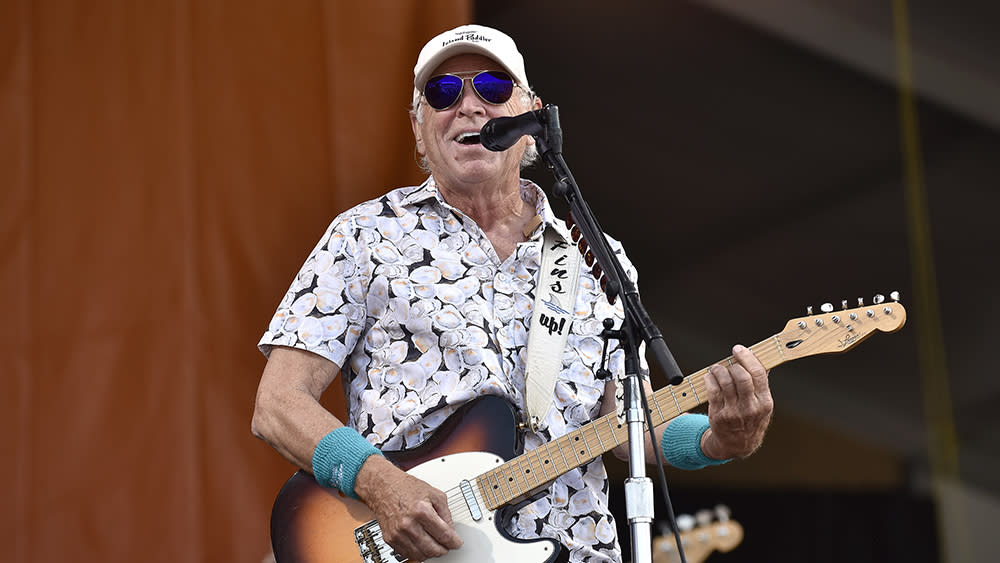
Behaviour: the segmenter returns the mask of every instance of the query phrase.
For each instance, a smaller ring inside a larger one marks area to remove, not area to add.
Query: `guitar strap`
[[[539,431],[553,400],[555,383],[561,365],[574,312],[582,257],[570,240],[568,232],[560,220],[544,229],[540,271],[528,337],[525,379],[525,400],[528,413],[527,426],[533,431]]]

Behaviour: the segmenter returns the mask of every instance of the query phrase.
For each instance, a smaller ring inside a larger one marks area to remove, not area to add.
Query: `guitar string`
[[[553,448],[559,454],[577,438],[581,438],[588,456],[596,449],[599,456],[624,442],[618,436],[627,434],[623,428],[611,424],[612,414],[592,421],[592,423],[600,423],[603,418],[609,429],[600,429],[598,424],[589,424],[550,443],[520,455],[506,463],[500,468],[485,472],[470,481],[480,492],[476,500],[489,507],[487,495],[492,494],[502,505],[550,482],[579,465],[558,470],[558,462],[552,454]],[[665,402],[670,420],[705,402],[701,397],[707,398],[707,384],[704,376],[709,372],[709,368],[704,368],[684,378],[687,385],[693,392],[694,396],[689,395],[684,391],[679,399],[671,386],[654,393],[650,408],[656,411],[660,419],[659,424],[667,420],[662,412]],[[459,485],[445,491],[453,522],[464,523],[475,522],[464,494]],[[513,486],[510,496],[500,488],[499,481],[491,493],[487,493],[480,485],[479,479],[491,474],[505,473],[502,468],[512,468],[514,464],[518,466],[526,488],[522,487],[512,475],[507,476],[508,486]],[[782,363],[777,351],[762,345],[769,341],[763,341],[751,347],[764,349],[753,351],[765,365],[773,366]],[[534,477],[536,484],[532,486],[524,469],[526,463],[530,469],[541,468],[544,481],[539,481],[536,473]],[[549,479],[545,474],[544,461],[549,461],[558,475]],[[716,363],[727,364],[734,360],[730,356]],[[533,462],[528,458],[533,455],[538,461]],[[668,404],[674,401],[680,408]],[[592,430],[592,435],[588,438],[587,430]],[[604,443],[605,439],[613,446],[609,447]],[[369,523],[377,526],[377,520]],[[597,457],[589,457],[585,462]],[[377,534],[382,535],[379,527]],[[595,438],[598,444],[592,443]]]
[[[683,391],[679,400],[671,386],[653,394],[651,412],[654,406],[660,419],[655,424],[661,424],[707,401],[707,384],[704,377],[709,373],[709,368],[705,368],[684,378],[695,396],[689,396]],[[540,467],[542,471],[545,485],[571,469],[563,451],[565,445],[560,442],[569,442],[569,437],[577,434],[582,437],[587,450],[591,452],[592,448],[586,435],[587,425],[573,433],[565,435],[557,440],[541,447],[521,455],[501,467],[511,467],[514,462],[523,468],[522,462],[528,461],[530,467],[531,463],[527,456],[534,453],[536,460],[542,459],[542,451],[544,447],[546,455]],[[786,361],[778,339],[779,335],[775,335],[770,338],[750,347],[762,363],[769,369]],[[452,520],[461,523],[474,521],[464,493],[459,486],[446,491],[449,509],[452,513]],[[625,433],[620,424],[616,426],[611,424],[611,415],[603,417],[609,428],[605,431],[593,424],[594,436],[598,439],[600,455],[623,443],[618,434]],[[498,469],[490,472],[485,472],[471,481],[478,488],[483,504],[487,503],[487,491],[479,487],[480,479],[491,473],[497,473]],[[667,416],[662,413],[663,403],[667,401],[667,389],[671,398],[677,407]],[[560,472],[551,451],[554,447],[560,453],[566,466],[565,470]],[[382,541],[382,533],[377,521],[372,521],[365,525],[370,529],[375,528],[373,536]],[[544,464],[550,461],[557,475],[550,479],[545,475]],[[821,342],[826,340],[835,335],[835,332],[811,335]],[[492,494],[498,501],[503,498],[498,484]],[[606,432],[611,445],[609,449],[604,443],[601,435]],[[717,363],[732,365],[734,358],[731,356]],[[777,344],[775,347],[767,346],[773,338]],[[501,506],[513,499],[507,499],[496,506]],[[513,477],[508,477],[508,483],[514,482]],[[540,486],[536,475],[536,488]],[[598,423],[602,420],[598,419],[592,422]],[[528,485],[527,477],[522,477]],[[517,491],[523,495],[526,491]],[[578,436],[573,436],[574,442]],[[705,400],[700,399],[704,394]],[[390,546],[382,542],[387,548]]]
[[[573,468],[568,466],[565,471],[559,472],[558,463],[550,450],[555,449],[559,451],[570,444],[559,444],[564,438],[573,437],[577,433],[583,439],[585,450],[592,454],[595,449],[599,451],[598,456],[621,444],[626,433],[624,429],[611,423],[611,417],[602,417],[608,428],[604,429],[600,428],[602,419],[594,420],[594,428],[585,427],[563,437],[542,447],[529,451],[503,465],[509,468],[515,465],[520,468],[521,477],[528,488],[523,488],[513,476],[508,476],[506,480],[508,484],[512,483],[517,488],[516,493],[523,494],[553,480],[559,476],[548,478],[545,474],[545,461],[551,462],[555,471],[560,474]],[[700,396],[707,396],[704,380],[696,373],[686,379],[696,394]],[[532,469],[538,468],[543,474],[545,481],[536,481],[536,486],[531,486],[524,471],[525,463]],[[453,501],[449,503],[449,508],[466,508],[466,502],[463,494],[452,494]],[[702,402],[696,399],[685,398],[684,402],[689,408],[697,405]],[[503,491],[494,490],[491,493],[502,499]],[[589,437],[585,432],[589,429],[593,432]],[[661,407],[658,400],[656,404],[658,411]],[[609,447],[605,444],[605,440],[613,445]],[[493,469],[494,473],[503,471]],[[481,476],[485,476],[491,472],[486,472]],[[536,461],[528,458],[534,456]],[[482,492],[485,501],[486,493]],[[494,489],[500,489],[498,484]],[[593,443],[596,438],[598,444]]]
[[[624,442],[618,436],[625,433],[620,425],[612,426],[610,417],[602,417],[609,428],[603,431],[598,424],[590,424],[552,442],[509,461],[503,467],[511,468],[515,465],[521,468],[521,478],[527,487],[523,490],[508,470],[507,484],[511,489],[511,497],[506,499],[498,483],[490,493],[479,487],[481,500],[489,506],[486,496],[491,493],[499,502],[498,507],[523,494],[550,482],[576,466],[570,467],[563,452],[569,441],[582,438],[585,450],[580,453],[593,454],[594,446],[586,433],[588,429],[593,431],[593,437],[598,440],[598,456]],[[685,377],[685,381],[693,393],[693,397],[683,391],[679,400],[673,387],[665,388],[654,394],[653,403],[659,417],[654,423],[661,424],[707,401],[707,384],[704,377],[710,372],[708,367]],[[750,347],[768,370],[786,360],[778,342],[774,347],[769,344],[780,335],[775,335]],[[460,515],[462,521],[466,513],[472,518],[464,493],[455,495],[456,488],[448,491],[449,509]],[[524,469],[524,462],[531,468],[538,467],[542,471],[544,480],[539,482],[536,471],[534,477],[536,485],[532,487]],[[553,448],[562,455],[566,467],[560,472],[555,456],[550,455]],[[662,413],[663,402],[674,401],[675,406],[667,416]],[[545,465],[549,461],[557,475],[550,479],[545,474]],[[823,333],[811,335],[820,340],[827,340],[836,333]],[[504,473],[498,469],[483,474],[472,481],[480,486],[479,478],[492,473]],[[716,363],[732,365],[734,358],[730,356]],[[604,443],[604,436],[613,444],[609,449]],[[529,458],[532,454],[536,458],[534,463]],[[593,423],[599,423],[602,419],[596,419]],[[543,447],[547,455],[543,458]],[[574,447],[574,455],[579,459]]]
[[[626,433],[620,427],[612,425],[609,417],[602,417],[609,428],[600,428],[601,419],[597,419],[593,428],[585,427],[565,436],[556,441],[521,455],[505,464],[504,467],[513,468],[515,465],[520,468],[521,478],[526,486],[522,487],[514,477],[508,475],[506,481],[517,489],[511,492],[523,494],[555,479],[558,475],[550,479],[545,474],[545,461],[555,462],[551,449],[561,450],[559,442],[568,437],[576,438],[577,433],[583,441],[583,447],[589,454],[593,454],[595,449],[601,454],[624,442],[620,438]],[[446,491],[449,499],[448,505],[453,514],[453,521],[457,513],[461,522],[467,514],[471,517],[466,499],[460,488],[460,486]],[[538,468],[543,473],[544,481],[537,480],[537,471],[535,476],[536,484],[532,487],[524,469],[526,463],[530,469]],[[705,383],[701,380],[689,382],[697,394],[705,394]],[[492,492],[499,499],[504,494],[498,484]],[[480,495],[485,503],[487,493],[480,487]],[[554,468],[558,474],[557,463],[553,463]],[[493,473],[505,473],[500,470],[493,470]],[[479,477],[486,477],[491,472],[487,472]],[[587,436],[587,430],[592,430],[591,436]],[[471,480],[479,485],[478,478]],[[614,445],[608,447],[605,440]],[[517,497],[513,495],[508,501]],[[572,470],[569,466],[565,471]],[[598,444],[593,444],[596,438]],[[531,460],[532,455],[536,460]]]

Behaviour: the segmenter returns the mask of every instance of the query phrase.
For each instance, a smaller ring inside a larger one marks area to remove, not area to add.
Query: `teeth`
[[[478,139],[479,133],[477,132],[468,132],[459,134],[456,138],[456,141],[464,143],[474,137]]]

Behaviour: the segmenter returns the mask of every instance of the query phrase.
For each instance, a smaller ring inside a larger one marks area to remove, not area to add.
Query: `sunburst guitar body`
[[[554,560],[559,551],[557,543],[551,540],[522,541],[511,537],[503,530],[502,522],[514,506],[496,511],[487,508],[482,492],[472,485],[478,476],[498,467],[515,456],[521,449],[514,412],[506,401],[497,397],[485,396],[466,405],[455,413],[419,448],[402,452],[386,452],[386,457],[411,474],[448,493],[449,503],[456,529],[463,540],[463,547],[433,561],[450,562],[474,561],[478,563],[501,562],[544,562]],[[402,561],[383,540],[374,515],[366,505],[336,490],[320,487],[309,473],[298,471],[287,481],[274,505],[271,521],[272,544],[277,562],[320,562],[341,563]]]

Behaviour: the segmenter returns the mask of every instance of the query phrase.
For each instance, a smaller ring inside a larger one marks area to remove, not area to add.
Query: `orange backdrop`
[[[3,439],[1,560],[19,563],[65,561],[261,561],[268,552],[267,522],[271,501],[292,467],[249,432],[254,393],[265,360],[254,346],[290,280],[332,217],[351,204],[394,187],[420,181],[406,113],[416,52],[428,37],[471,18],[471,0],[245,2],[241,1],[9,0],[0,3],[0,284],[4,316],[0,323]]]

